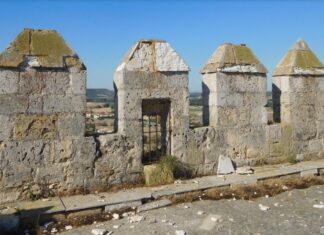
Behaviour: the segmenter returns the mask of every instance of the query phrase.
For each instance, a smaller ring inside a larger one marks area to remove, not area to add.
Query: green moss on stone
[[[63,57],[65,56],[74,55],[73,51],[69,48],[61,36],[55,31],[34,31],[32,35],[31,46],[31,55],[40,56],[40,62],[41,66],[48,67],[63,67]]]

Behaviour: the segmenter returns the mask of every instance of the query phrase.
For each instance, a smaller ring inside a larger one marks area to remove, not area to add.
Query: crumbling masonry
[[[115,133],[96,136],[85,137],[86,79],[86,69],[81,60],[56,31],[25,29],[0,56],[0,203],[21,199],[50,187],[55,193],[78,193],[106,189],[115,184],[140,182],[144,164],[149,164],[165,154],[172,154],[184,163],[193,174],[215,174],[219,155],[229,156],[237,165],[268,163],[281,163],[297,159],[304,160],[324,157],[324,66],[303,41],[299,41],[292,47],[273,73],[273,96],[275,124],[268,124],[266,109],[266,69],[249,48],[245,45],[222,44],[202,69],[203,83],[203,117],[204,127],[189,129],[189,103],[188,80],[189,68],[172,47],[166,41],[150,40],[141,40],[133,46],[115,72],[114,81],[116,96],[116,108]]]

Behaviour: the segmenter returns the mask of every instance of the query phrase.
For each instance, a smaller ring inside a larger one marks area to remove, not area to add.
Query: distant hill
[[[107,89],[87,89],[86,93],[87,101],[90,102],[105,102],[110,103],[114,101],[114,91]]]
[[[114,100],[114,91],[107,89],[87,89],[86,95],[87,97],[87,101],[90,102],[103,102],[113,104]],[[197,106],[201,106],[202,104],[202,93],[200,92],[190,92],[190,105]],[[269,91],[268,90],[267,95],[270,102],[271,102],[271,92]]]

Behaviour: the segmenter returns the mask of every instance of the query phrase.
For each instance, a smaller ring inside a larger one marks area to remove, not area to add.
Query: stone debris
[[[233,164],[230,158],[222,155],[220,155],[218,160],[218,164],[217,173],[219,175],[223,175],[230,174],[235,172]]]
[[[51,231],[51,233],[57,233],[59,231],[55,228],[52,228]]]
[[[245,167],[240,167],[236,168],[236,171],[234,171],[238,174],[242,175],[249,174],[253,174],[254,172],[254,170],[249,166],[243,166]]]
[[[114,220],[119,220],[120,219],[120,215],[116,213],[115,212],[112,216]]]
[[[259,209],[262,211],[266,211],[270,210],[270,207],[260,204],[259,205]]]
[[[290,189],[288,187],[284,185],[282,188],[282,189],[286,191],[286,190]]]
[[[65,230],[71,230],[73,227],[71,225],[67,225],[66,227],[65,225]]]
[[[105,229],[92,229],[91,232],[93,235],[105,235],[109,232]]]
[[[183,230],[176,230],[175,233],[177,235],[186,235],[186,232]]]
[[[136,223],[140,222],[146,218],[144,216],[136,215],[132,215],[134,216],[130,216],[128,219],[130,223]]]
[[[186,205],[184,205],[185,210],[186,209],[190,208],[190,206]]]
[[[223,221],[222,217],[218,215],[215,215],[210,218],[212,220],[210,221],[217,222],[222,222]]]
[[[320,234],[324,234],[324,226],[323,226],[321,227],[320,228]]]
[[[221,215],[211,214],[209,215],[205,218],[203,222],[199,228],[202,230],[206,230],[209,231],[213,230],[217,223],[221,223],[223,220]]]
[[[320,209],[324,209],[324,204],[314,204],[313,207],[316,208]]]
[[[183,181],[181,180],[176,180],[175,179],[174,184],[183,184]]]
[[[134,214],[136,213],[132,211],[130,212],[124,212],[122,215],[123,218],[130,216],[136,215]]]
[[[115,229],[117,229],[121,226],[119,225],[113,225],[114,230]]]
[[[203,211],[199,211],[198,210],[197,215],[202,215],[206,213]]]

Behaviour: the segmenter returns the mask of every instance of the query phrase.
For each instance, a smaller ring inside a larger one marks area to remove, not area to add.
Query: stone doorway
[[[143,146],[142,163],[146,165],[147,164],[151,164],[158,161],[161,156],[171,153],[171,128],[170,105],[171,103],[169,99],[144,99],[142,102],[142,134]]]

